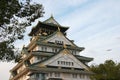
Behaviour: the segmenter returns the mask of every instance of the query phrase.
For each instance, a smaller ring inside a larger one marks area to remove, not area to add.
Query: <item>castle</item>
[[[11,74],[10,79],[8,80],[90,80],[90,77],[92,73],[89,69],[89,67],[87,63],[93,60],[93,58],[85,57],[86,56],[81,56],[79,53],[84,50],[84,47],[78,47],[75,43],[74,45],[74,41],[67,38],[66,33],[66,31],[70,28],[68,27],[62,26],[55,20],[53,16],[50,17],[50,18],[42,22],[40,20],[38,23],[35,27],[34,26],[29,34],[31,37],[30,43],[25,48],[25,45],[22,49],[17,65],[15,66],[10,70]]]

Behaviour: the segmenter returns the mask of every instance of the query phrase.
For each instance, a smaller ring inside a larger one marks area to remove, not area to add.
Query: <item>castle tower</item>
[[[92,73],[89,69],[87,63],[93,60],[93,58],[91,58],[82,56],[81,57],[79,53],[84,50],[84,47],[78,47],[78,46],[74,44],[73,40],[68,39],[66,35],[66,31],[67,31],[69,27],[62,26],[55,20],[53,16],[50,17],[50,18],[42,22],[39,21],[37,25],[36,26],[32,28],[31,32],[29,34],[31,37],[30,43],[26,47],[24,46],[21,52],[20,58],[19,59],[17,65],[13,67],[10,71],[11,73],[10,80],[90,80],[90,76]]]

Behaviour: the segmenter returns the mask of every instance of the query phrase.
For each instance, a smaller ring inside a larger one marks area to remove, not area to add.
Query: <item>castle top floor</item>
[[[61,32],[66,35],[66,31],[67,31],[69,27],[62,26],[55,20],[53,16],[51,16],[51,17],[44,21],[43,22],[39,21],[36,26],[32,28],[31,33],[30,31],[29,36],[44,35],[42,36],[46,35],[49,35],[53,33],[59,29],[60,29]]]

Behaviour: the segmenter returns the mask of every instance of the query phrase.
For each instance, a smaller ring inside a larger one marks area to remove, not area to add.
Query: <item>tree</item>
[[[95,79],[96,80],[120,80],[120,75],[119,77],[120,73],[120,63],[118,63],[118,64],[111,60],[106,60],[105,63],[97,65],[92,65],[91,67],[91,71],[93,71],[95,73],[92,77],[93,80]]]
[[[33,22],[37,19],[43,16],[43,8],[41,4],[32,4],[30,0],[20,0],[22,1],[18,0],[0,0],[0,60],[3,61],[9,61],[14,60],[17,54],[17,51],[14,45],[14,43],[16,40],[20,40],[23,39],[24,35],[24,34],[26,27],[31,25],[31,22]]]

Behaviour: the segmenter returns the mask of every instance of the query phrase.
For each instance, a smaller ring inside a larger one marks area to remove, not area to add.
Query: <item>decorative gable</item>
[[[87,69],[89,68],[77,59],[76,60],[76,56],[75,58],[67,49],[65,49],[63,50],[59,53],[56,55],[45,61],[40,64],[37,65],[42,66],[55,66],[66,67],[70,67],[84,69],[89,70]]]
[[[75,46],[72,42],[67,39],[62,33],[63,32],[58,31],[57,33],[46,40],[46,42],[51,42],[61,44],[65,44],[73,46]]]

